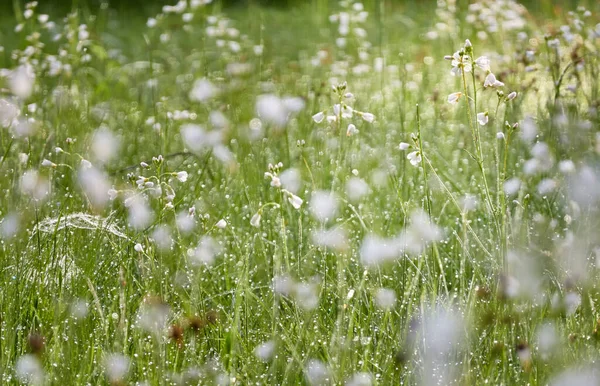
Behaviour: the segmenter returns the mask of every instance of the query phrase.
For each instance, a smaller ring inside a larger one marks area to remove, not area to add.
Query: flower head
[[[488,114],[488,112],[482,112],[477,114],[477,120],[480,125],[482,125],[482,126],[487,124],[489,119]]]
[[[420,151],[413,151],[407,155],[407,159],[410,161],[411,165],[416,166],[422,161],[422,157]]]
[[[462,95],[462,92],[456,92],[451,94],[450,94],[447,99],[450,104],[456,104]]]

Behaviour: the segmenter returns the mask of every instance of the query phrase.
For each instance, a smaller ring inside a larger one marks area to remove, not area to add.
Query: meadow
[[[313,0],[280,6],[251,1],[244,5],[223,4],[218,0],[182,0],[169,5],[121,9],[107,3],[54,9],[47,4],[13,2],[13,12],[0,15],[0,385],[557,385],[600,386],[600,63],[600,5],[543,1],[524,5],[512,0],[414,2]]]

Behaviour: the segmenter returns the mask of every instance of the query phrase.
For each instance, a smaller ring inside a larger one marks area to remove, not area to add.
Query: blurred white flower
[[[392,308],[396,305],[397,299],[396,293],[392,289],[384,288],[380,288],[376,290],[374,297],[375,303],[378,307],[386,310]]]
[[[214,97],[218,94],[219,90],[211,81],[206,78],[202,78],[197,80],[196,80],[189,94],[190,101],[205,103],[206,102]]]
[[[407,155],[407,158],[413,166],[418,166],[421,161],[422,161],[422,157],[420,151],[413,151]]]
[[[250,225],[257,228],[260,227],[261,218],[261,214],[259,213],[257,213],[253,215],[250,221]]]
[[[364,113],[360,114],[363,120],[370,123],[374,122],[375,118],[375,116],[371,113]]]
[[[347,136],[351,136],[359,133],[359,132],[354,124],[349,124],[347,130],[346,134]]]
[[[486,72],[490,71],[490,61],[487,56],[481,56],[475,60],[475,64],[484,71]]]
[[[487,124],[489,120],[489,117],[487,112],[482,112],[477,114],[477,120],[480,125],[482,125],[482,126]]]
[[[105,371],[106,376],[111,383],[115,384],[121,382],[126,378],[129,371],[130,365],[130,359],[124,355],[120,354],[113,353],[106,356],[104,361]]]
[[[484,83],[484,87],[491,87],[495,88],[504,86],[504,83],[497,80],[494,74],[490,72],[486,77]]]
[[[457,92],[450,94],[447,99],[450,104],[454,104],[458,103],[459,100],[462,95],[462,93],[460,92]]]
[[[15,365],[15,372],[17,377],[22,383],[32,385],[43,385],[44,383],[45,373],[41,363],[38,358],[38,357],[33,354],[27,354],[18,358],[18,359]]]
[[[312,116],[312,118],[316,123],[320,123],[324,120],[325,116],[325,113],[323,112],[318,112]]]
[[[311,213],[318,221],[323,222],[328,221],[333,219],[337,212],[338,208],[338,204],[337,200],[334,195],[329,192],[325,191],[315,191],[312,195],[310,201],[310,209]]]
[[[274,354],[276,346],[274,341],[270,340],[261,344],[254,349],[254,353],[258,359],[264,362],[266,362],[270,361]]]

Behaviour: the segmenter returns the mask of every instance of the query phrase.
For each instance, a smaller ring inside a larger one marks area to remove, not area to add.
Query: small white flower
[[[303,203],[303,200],[299,197],[291,193],[289,193],[288,198],[288,200],[292,205],[295,209],[300,209]]]
[[[80,166],[85,169],[93,168],[92,167],[92,163],[89,161],[85,159],[82,159],[80,163]]]
[[[497,132],[496,137],[498,140],[502,140],[505,139],[505,136],[503,132]]]
[[[118,191],[114,189],[110,189],[109,188],[108,193],[110,200],[114,200],[118,195]]]
[[[270,340],[260,345],[255,348],[254,353],[260,361],[267,362],[272,358],[275,351],[276,346],[274,341]]]
[[[138,244],[135,244],[134,249],[136,252],[141,253],[143,252],[143,248],[141,244],[140,243],[136,243]]]
[[[399,145],[399,149],[403,151],[409,149],[410,145],[408,143],[402,142]]]
[[[44,159],[41,164],[41,166],[45,167],[49,167],[56,168],[57,166],[56,164],[47,159]]]
[[[419,151],[413,151],[407,155],[407,158],[413,166],[417,166],[422,160],[422,159],[421,155]]]
[[[273,176],[271,182],[271,186],[274,187],[281,187],[281,183],[280,179],[276,176]]]
[[[354,124],[349,124],[348,126],[346,135],[348,136],[352,136],[353,135],[358,134],[358,131],[359,132]]]
[[[464,47],[467,48],[472,47],[472,44],[468,38],[467,40],[466,38]]]
[[[512,92],[507,95],[507,100],[512,100],[516,98],[517,96],[517,92],[514,91]]]
[[[216,224],[215,226],[220,229],[222,229],[226,228],[227,224],[227,223],[224,219],[220,219]]]
[[[480,125],[482,125],[482,126],[487,124],[489,120],[488,113],[486,112],[482,112],[477,114],[477,120]]]
[[[486,72],[490,71],[490,61],[487,56],[481,56],[475,60],[475,64],[484,71]]]
[[[181,171],[176,173],[177,179],[181,182],[186,182],[188,178],[188,172],[186,171]]]
[[[260,227],[261,218],[261,214],[259,213],[257,213],[253,215],[250,221],[251,226],[256,227],[256,228]]]
[[[374,122],[375,118],[375,116],[371,113],[362,113],[361,116],[362,117],[364,121],[371,123]]]
[[[317,123],[321,123],[324,120],[325,116],[324,112],[318,112],[312,116],[313,121]]]
[[[451,94],[450,94],[447,99],[450,104],[457,104],[462,94],[461,92],[456,92]]]
[[[504,86],[504,83],[497,80],[494,74],[490,72],[486,77],[484,83],[484,87],[492,87],[497,88],[495,87],[500,87]]]

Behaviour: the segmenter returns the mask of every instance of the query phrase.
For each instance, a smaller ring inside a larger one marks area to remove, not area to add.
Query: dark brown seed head
[[[40,354],[43,352],[45,345],[45,338],[41,335],[37,333],[32,333],[32,334],[28,336],[28,346],[31,353],[36,354]]]

